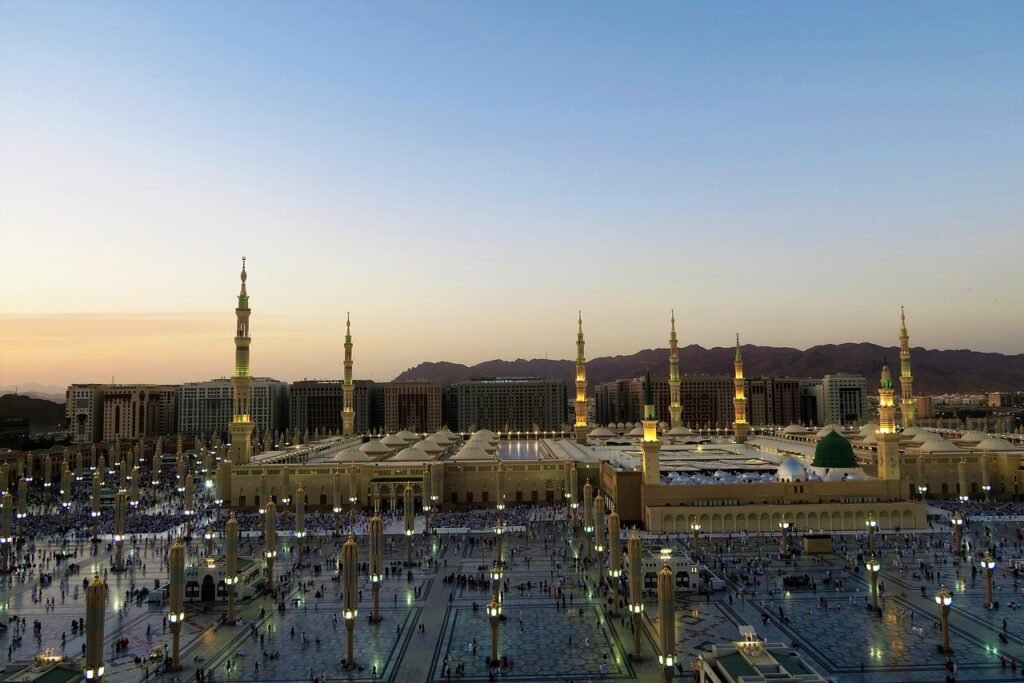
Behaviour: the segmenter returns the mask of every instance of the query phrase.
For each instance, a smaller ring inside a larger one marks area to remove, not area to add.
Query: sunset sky
[[[799,347],[845,340],[895,344],[900,303],[906,305],[914,346],[1024,353],[1024,2],[731,2],[727,3],[479,2],[24,2],[0,1],[0,384],[117,381],[173,382],[227,375],[233,370],[233,314],[241,256],[248,256],[253,373],[287,380],[341,376],[345,311],[352,312],[357,377],[384,380],[423,360],[473,363],[497,357],[573,358],[577,309],[583,309],[589,357],[667,346],[669,310],[675,307],[681,343],[722,346],[739,330],[747,343]]]

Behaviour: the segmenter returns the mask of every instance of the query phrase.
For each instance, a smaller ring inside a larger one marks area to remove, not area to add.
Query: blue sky
[[[382,380],[423,359],[474,362],[495,357],[573,357],[575,310],[584,309],[591,356],[622,353],[666,344],[668,309],[676,308],[682,342],[725,346],[737,328],[750,343],[795,346],[863,340],[894,344],[899,303],[907,306],[916,345],[1024,352],[1024,288],[1014,285],[1024,239],[1024,6],[1020,3],[615,3],[5,2],[0,6],[0,322],[0,382],[85,374],[149,377],[152,352],[107,354],[108,339],[138,338],[132,349],[160,348],[170,380],[231,371],[227,338],[190,336],[180,321],[221,314],[228,337],[240,255],[250,257],[255,369],[285,377],[338,375],[344,312],[351,309],[365,373]],[[90,339],[69,331],[68,313],[106,321]],[[140,318],[174,314],[157,340]],[[62,362],[69,340],[87,342]]]

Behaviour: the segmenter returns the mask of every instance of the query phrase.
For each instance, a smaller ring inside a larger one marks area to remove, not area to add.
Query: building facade
[[[102,425],[101,440],[108,441],[119,439],[151,438],[162,435],[177,433],[177,407],[178,387],[173,385],[144,385],[112,384],[101,386]]]
[[[70,432],[75,443],[93,443],[101,440],[103,433],[102,402],[102,385],[96,384],[75,384],[69,386],[66,391],[66,408],[67,428]]]
[[[291,384],[289,388],[289,425],[294,429],[327,432],[339,432],[343,429],[342,414],[344,394],[344,382],[340,380],[302,380]],[[381,386],[371,381],[355,380],[352,392],[353,396],[354,430],[356,434],[365,434],[383,427],[383,417],[380,412],[377,395]]]
[[[407,429],[416,432],[434,432],[442,427],[442,387],[438,383],[419,381],[409,382],[392,382],[384,385],[384,430],[391,433]]]
[[[859,375],[845,374],[830,374],[824,376],[822,383],[823,424],[855,425],[865,422],[867,386],[865,377]]]
[[[464,431],[474,428],[496,431],[508,431],[559,430],[565,424],[567,417],[567,391],[565,383],[559,380],[528,378],[500,378],[492,380],[475,380],[458,383],[448,388],[446,399],[449,407],[448,418],[448,428]]]
[[[185,383],[179,387],[178,404],[178,431],[187,434],[221,432],[232,418],[232,382],[228,378],[208,381]],[[251,378],[252,404],[252,420],[261,433],[284,429],[288,424],[288,383],[266,378]]]

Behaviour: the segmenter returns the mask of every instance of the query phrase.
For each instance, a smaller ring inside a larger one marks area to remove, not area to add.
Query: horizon
[[[241,256],[249,256],[254,375],[285,379],[341,376],[345,312],[352,311],[356,376],[383,382],[422,362],[477,363],[495,359],[573,358],[577,308],[583,310],[588,359],[667,346],[670,310],[675,308],[680,346],[727,347],[736,330],[751,345],[801,349],[844,342],[896,346],[900,306],[905,304],[912,347],[1017,354],[1024,352],[1024,289],[1011,285],[1024,241],[1024,54],[1018,42],[1024,4],[1009,2],[967,6],[951,2],[764,5],[754,2],[717,5],[565,3],[479,4],[224,3],[0,2],[0,351],[0,385],[122,381],[166,383],[231,375],[235,300]]]

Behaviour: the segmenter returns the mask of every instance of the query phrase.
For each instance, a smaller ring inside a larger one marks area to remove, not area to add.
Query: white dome
[[[478,448],[492,454],[497,451],[497,445],[483,438],[477,438],[475,436],[467,441],[463,448],[470,447]]]
[[[869,422],[861,427],[859,431],[859,434],[866,436],[870,434],[874,434],[879,428],[879,424],[873,422]]]
[[[900,433],[904,436],[911,437],[916,436],[926,431],[923,428],[914,426],[905,429]]]
[[[877,433],[873,432],[866,435],[857,443],[864,445],[869,445],[877,443]]]
[[[615,436],[615,434],[609,430],[603,427],[598,427],[589,433],[589,436],[595,438],[611,438]]]
[[[782,434],[807,434],[807,429],[801,425],[793,423],[787,426],[782,430]]]
[[[339,462],[364,462],[372,460],[373,458],[359,447],[353,447],[338,452],[334,457],[334,461]]]
[[[405,442],[409,443],[420,440],[416,434],[412,432],[407,430],[399,431],[395,436],[404,440]]]
[[[380,443],[392,449],[397,449],[406,445],[406,440],[396,434],[386,436],[380,440]]]
[[[843,434],[843,430],[841,426],[835,424],[831,424],[825,426],[816,433],[817,438],[822,438],[827,435],[831,432],[835,432],[841,435]]]
[[[806,471],[802,464],[794,458],[785,458],[780,464],[775,475],[779,482],[785,482],[802,481],[806,480]]]
[[[625,429],[626,425],[622,422],[621,421],[617,423],[616,428],[616,429],[621,430]]]
[[[411,448],[421,450],[429,455],[435,455],[443,452],[447,448],[429,439],[425,439],[412,445]]]
[[[394,461],[423,461],[432,460],[432,457],[427,453],[421,449],[413,447],[407,447],[399,452],[391,459]]]
[[[466,443],[452,458],[454,460],[493,460],[493,456],[478,445],[470,443]]]
[[[1012,451],[1017,450],[1013,444],[1003,438],[995,437],[989,437],[977,444],[975,448],[982,451]]]
[[[961,441],[968,442],[982,442],[989,438],[989,435],[983,432],[975,430],[964,432],[960,439]]]
[[[366,443],[359,447],[362,452],[370,456],[378,456],[390,453],[392,449],[382,443],[378,440],[374,440]]]
[[[426,439],[443,447],[447,447],[454,443],[454,439],[441,432],[439,432],[430,436]]]
[[[633,429],[634,427],[634,423],[632,422],[626,422],[624,426],[625,429]],[[622,426],[621,423],[620,426]]]
[[[493,443],[497,441],[497,436],[492,430],[482,429],[477,431],[472,434],[471,439],[485,439]]]
[[[918,452],[935,452],[956,451],[961,450],[958,446],[940,437],[933,439],[928,439],[922,442],[920,446],[915,450]]]
[[[642,427],[634,427],[626,436],[638,437],[642,437],[644,432]]]

